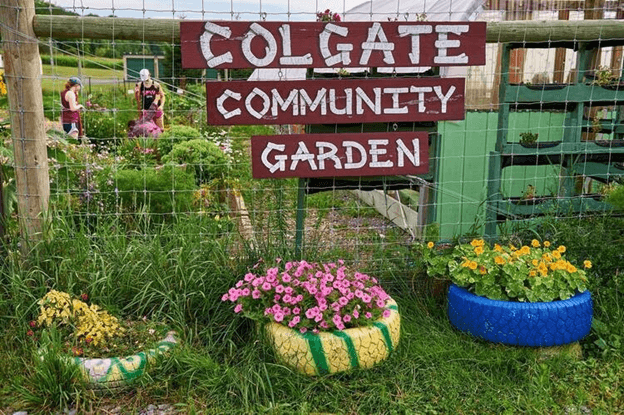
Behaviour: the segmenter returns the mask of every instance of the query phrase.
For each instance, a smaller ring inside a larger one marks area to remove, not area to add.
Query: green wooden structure
[[[496,235],[498,225],[510,220],[518,220],[551,212],[577,213],[606,210],[610,208],[596,196],[583,193],[582,182],[585,177],[604,182],[608,182],[624,174],[622,163],[624,159],[624,121],[620,110],[624,102],[624,84],[599,85],[591,75],[590,68],[592,57],[599,48],[624,43],[620,40],[616,42],[604,42],[518,43],[511,43],[504,46],[501,59],[502,65],[501,85],[499,90],[500,108],[498,114],[497,137],[494,151],[490,152],[487,189],[485,234],[490,238]],[[578,69],[575,84],[545,85],[509,84],[510,52],[517,48],[549,48],[560,47],[577,50]],[[549,166],[557,168],[559,181],[556,191],[549,194],[530,193],[519,199],[503,192],[503,171],[514,166]],[[561,137],[550,143],[541,140],[531,147],[521,145],[518,141],[518,135],[511,134],[510,123],[511,115],[521,111],[532,113],[559,113],[564,115],[564,119]],[[610,135],[608,140],[587,140],[587,135],[593,129]],[[597,108],[608,108],[610,117],[606,119],[594,119],[590,114]]]

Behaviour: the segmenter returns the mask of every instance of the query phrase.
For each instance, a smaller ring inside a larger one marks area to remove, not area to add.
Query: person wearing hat
[[[77,97],[82,87],[82,81],[77,77],[70,77],[65,85],[65,89],[60,93],[62,109],[61,116],[61,121],[65,132],[74,138],[83,137],[82,120],[81,122],[80,110],[84,110],[84,106],[78,103]]]
[[[158,127],[162,130],[164,129],[163,118],[163,109],[165,101],[165,97],[163,89],[160,84],[152,79],[148,69],[142,69],[139,74],[140,76],[140,82],[137,82],[135,89],[135,99],[136,97],[140,117],[145,116],[145,111],[149,110],[153,103],[156,103],[157,108],[154,121]]]

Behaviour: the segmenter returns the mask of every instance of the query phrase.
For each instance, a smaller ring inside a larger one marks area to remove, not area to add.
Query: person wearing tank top
[[[81,80],[77,77],[72,77],[65,83],[65,89],[60,94],[62,109],[61,116],[61,120],[64,131],[69,135],[75,138],[84,136],[81,117],[80,110],[84,110],[84,106],[78,103],[77,97],[81,89],[82,85]]]
[[[146,111],[150,109],[152,103],[156,103],[157,107],[156,113],[153,120],[162,131],[164,129],[163,118],[163,110],[165,99],[164,91],[160,84],[152,79],[148,69],[142,69],[140,72],[140,82],[137,83],[135,87],[135,99],[136,97],[139,113],[139,117],[144,117]]]

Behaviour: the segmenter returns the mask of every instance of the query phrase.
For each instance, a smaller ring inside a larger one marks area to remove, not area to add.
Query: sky
[[[51,0],[52,3],[79,14],[85,15],[90,13],[103,16],[108,16],[113,14],[118,17],[149,18],[183,18],[191,20],[261,20],[284,21],[288,20],[297,21],[315,21],[315,12],[329,9],[340,14],[367,0]]]

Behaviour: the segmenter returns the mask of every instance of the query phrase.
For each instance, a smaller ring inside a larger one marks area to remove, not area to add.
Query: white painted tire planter
[[[303,334],[298,331],[277,323],[269,323],[265,326],[269,341],[278,356],[285,364],[306,375],[321,375],[346,371],[356,368],[369,368],[381,361],[385,360],[398,344],[400,337],[400,317],[396,302],[390,298],[387,303],[385,308],[391,311],[390,317],[378,319],[372,326],[346,329],[341,331],[313,333],[309,332]]]
[[[78,365],[82,372],[87,383],[95,388],[115,388],[129,384],[143,375],[150,367],[156,363],[157,357],[168,352],[176,346],[178,342],[175,331],[169,331],[163,339],[157,343],[155,347],[131,356],[124,357],[102,358],[67,357],[67,362]],[[41,359],[45,359],[45,352],[40,350]]]
[[[585,337],[591,329],[593,308],[589,291],[580,293],[569,299],[560,301],[528,303],[493,300],[478,296],[453,284],[448,290],[448,314],[451,324],[459,330],[492,342],[520,346],[546,347],[573,343]]]

